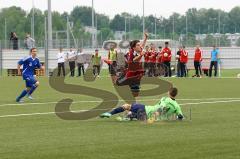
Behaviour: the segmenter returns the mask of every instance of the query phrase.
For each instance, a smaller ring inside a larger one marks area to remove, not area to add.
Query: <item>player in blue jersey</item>
[[[21,94],[17,97],[16,102],[23,102],[22,98],[26,96],[27,95],[29,99],[33,99],[31,95],[36,89],[39,85],[39,81],[37,81],[34,75],[34,72],[36,68],[41,69],[43,69],[43,65],[42,67],[39,60],[36,56],[37,56],[37,50],[36,48],[32,48],[30,51],[30,56],[26,57],[27,58],[21,59],[18,63],[18,68],[17,66],[18,71],[18,75],[22,75],[23,79],[26,83],[26,89],[23,90]],[[20,69],[21,68],[22,65],[22,74]]]

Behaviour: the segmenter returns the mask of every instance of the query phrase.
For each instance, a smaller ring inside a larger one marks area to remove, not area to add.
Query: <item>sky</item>
[[[203,8],[208,8],[221,9],[226,11],[230,11],[234,6],[240,6],[240,0],[226,0],[228,1],[222,0],[145,0],[145,15],[151,15],[149,14],[155,15],[158,17],[162,16],[166,17],[170,16],[173,12],[176,12],[184,15],[188,8],[193,8],[193,7],[198,9]],[[101,13],[106,15],[112,18],[117,14],[124,12],[127,12],[135,15],[137,14],[141,16],[143,15],[143,0],[94,0],[94,7],[97,13]],[[15,5],[20,7],[27,11],[31,10],[33,2],[36,8],[43,10],[47,10],[47,0],[0,0],[0,9],[8,7]],[[92,0],[52,0],[52,10],[57,12],[63,13],[64,11],[69,12],[76,6],[92,6]]]

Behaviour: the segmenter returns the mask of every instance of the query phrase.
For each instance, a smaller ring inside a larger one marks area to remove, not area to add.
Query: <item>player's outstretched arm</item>
[[[141,46],[142,48],[146,48],[145,47],[148,37],[148,35],[145,31],[144,36],[144,38]]]

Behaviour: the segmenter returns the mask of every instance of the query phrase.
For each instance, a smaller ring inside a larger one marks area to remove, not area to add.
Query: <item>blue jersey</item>
[[[23,65],[23,69],[22,74],[24,79],[25,78],[29,76],[33,76],[34,74],[34,70],[37,68],[41,68],[41,66],[40,62],[38,58],[33,58],[30,56],[28,57],[27,57],[23,59],[21,59],[18,63],[19,65]]]
[[[219,52],[219,51],[220,50],[216,49],[212,51],[211,54],[211,61],[217,61],[218,59],[217,60],[217,56]]]

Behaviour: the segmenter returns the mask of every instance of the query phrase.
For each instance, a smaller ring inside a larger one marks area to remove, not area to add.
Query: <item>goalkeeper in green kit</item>
[[[132,104],[125,104],[112,110],[111,112],[107,112],[100,115],[101,118],[109,118],[113,115],[124,112],[124,111],[128,111],[128,116],[127,116],[130,120],[134,119],[141,120],[155,120],[153,121],[163,118],[161,117],[167,118],[173,115],[176,115],[176,119],[181,120],[183,119],[183,113],[182,113],[180,105],[176,102],[175,97],[176,97],[178,92],[177,88],[170,88],[170,90],[168,92],[168,97],[164,97],[158,102],[153,106],[150,106],[136,103]]]

